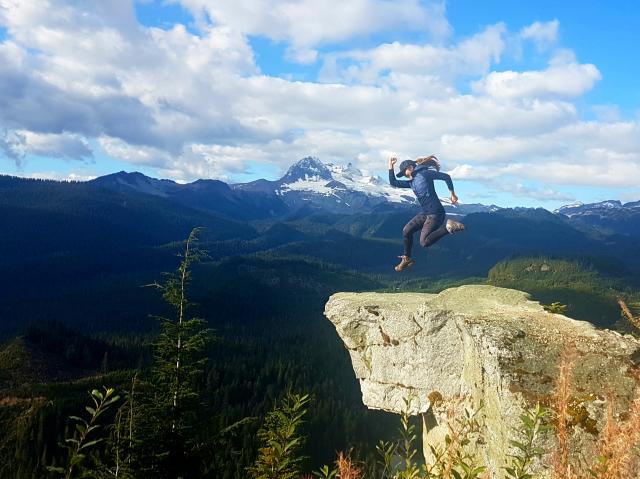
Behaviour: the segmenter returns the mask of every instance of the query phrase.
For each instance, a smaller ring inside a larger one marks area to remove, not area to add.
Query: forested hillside
[[[156,341],[161,328],[153,315],[171,316],[173,310],[152,285],[178,266],[186,238],[194,227],[201,227],[198,245],[208,255],[194,265],[188,291],[194,317],[204,318],[215,338],[203,350],[204,363],[194,382],[198,399],[187,453],[197,454],[201,472],[223,478],[241,477],[258,453],[257,432],[266,414],[288,390],[312,395],[304,431],[307,435],[305,471],[331,461],[335,451],[354,447],[362,457],[373,453],[378,439],[388,438],[395,430],[395,420],[388,415],[366,410],[346,352],[322,312],[329,295],[339,291],[436,291],[463,283],[484,282],[527,291],[545,304],[561,303],[569,315],[601,326],[626,328],[616,299],[625,298],[630,306],[638,302],[638,243],[636,237],[575,229],[563,218],[543,210],[503,210],[468,214],[465,218],[466,231],[416,253],[417,265],[401,276],[392,269],[401,250],[400,230],[413,211],[383,210],[357,216],[303,211],[285,216],[238,221],[139,192],[101,190],[82,184],[1,179],[0,200],[4,228],[0,232],[0,246],[5,253],[0,262],[0,420],[7,434],[0,444],[0,477],[23,478],[46,477],[45,466],[64,464],[67,452],[58,444],[74,431],[69,416],[84,412],[89,390],[112,386],[123,399],[135,387],[141,398],[160,393],[152,387]],[[218,433],[243,418],[250,418],[221,437]]]

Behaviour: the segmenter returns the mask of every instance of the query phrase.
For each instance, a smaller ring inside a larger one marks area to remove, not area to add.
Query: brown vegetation
[[[355,466],[351,458],[351,454],[350,451],[346,453],[339,452],[338,457],[336,461],[337,473],[337,477],[340,479],[360,479],[363,477],[361,469]]]
[[[635,396],[626,415],[616,415],[614,398],[609,394],[607,398],[607,412],[606,423],[599,435],[597,448],[591,456],[593,459],[590,464],[580,464],[570,458],[570,425],[571,385],[574,367],[577,355],[575,345],[569,344],[564,350],[560,362],[553,405],[558,446],[554,451],[551,458],[554,479],[585,479],[589,478],[608,479],[627,479],[637,477],[640,472],[640,387],[636,388]]]

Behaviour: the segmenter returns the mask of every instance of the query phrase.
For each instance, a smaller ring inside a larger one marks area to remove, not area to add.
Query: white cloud
[[[87,160],[92,158],[93,154],[91,149],[86,140],[78,135],[65,133],[61,134],[44,134],[23,130],[12,130],[0,135],[0,150],[8,157],[14,160],[19,167],[26,155],[54,157],[71,160]]]
[[[414,75],[424,78],[431,78],[444,84],[452,84],[458,76],[484,74],[491,65],[498,62],[504,50],[506,28],[502,23],[488,27],[481,32],[450,46],[434,44],[412,44],[396,42],[383,44],[368,50],[355,50],[326,55],[321,78],[325,81],[356,82],[371,84],[383,83],[389,71],[394,75]],[[391,86],[397,86],[391,81]]]
[[[497,99],[507,99],[554,97],[576,97],[582,95],[593,87],[596,81],[601,80],[601,74],[593,64],[581,64],[571,63],[567,64],[550,66],[547,70],[518,72],[513,71],[491,72],[482,80],[474,84],[474,89],[478,92],[484,92]]]
[[[522,39],[533,41],[537,47],[541,50],[557,43],[558,39],[559,21],[556,19],[548,22],[535,22],[525,27],[519,32]]]
[[[575,200],[575,197],[555,190],[550,188],[530,186],[519,182],[512,183],[507,180],[493,183],[492,186],[500,191],[505,192],[517,197],[531,198],[545,202],[554,201],[571,202]]]
[[[135,165],[154,166],[161,167],[171,160],[172,156],[163,150],[147,146],[137,145],[132,145],[120,139],[102,135],[98,140],[98,142],[103,151],[110,156]]]
[[[594,105],[591,107],[599,121],[607,123],[612,123],[619,122],[623,119],[618,105],[608,104],[602,104],[600,105]]]
[[[415,31],[426,31],[436,38],[444,38],[449,35],[451,28],[445,16],[444,2],[429,2],[425,4],[417,0],[326,0],[322,2],[311,0],[180,0],[181,3],[201,18],[203,11],[216,24],[225,25],[244,34],[265,36],[277,41],[288,41],[294,50],[309,50],[319,45],[338,42],[360,36],[398,29],[407,29]]]
[[[544,135],[527,138],[474,138],[472,143],[479,154],[474,159],[473,154],[452,156],[463,160],[451,171],[453,176],[464,180],[482,181],[505,177],[510,177],[518,179],[526,178],[545,184],[626,188],[640,184],[640,124],[618,122],[620,123],[604,124],[592,122],[577,124],[550,132]],[[463,149],[462,152],[473,152],[474,148]],[[505,149],[514,153],[504,154]]]
[[[250,170],[257,161],[283,169],[296,159],[311,154],[327,161],[351,161],[368,170],[383,170],[385,159],[392,154],[406,158],[436,153],[456,175],[538,199],[562,197],[556,190],[530,184],[583,185],[622,187],[640,183],[640,120],[622,121],[616,107],[597,108],[599,121],[584,122],[576,105],[602,76],[595,65],[580,63],[572,51],[558,45],[559,22],[535,23],[513,34],[504,23],[489,26],[465,38],[452,40],[443,2],[368,0],[338,2],[230,0],[185,0],[181,3],[200,15],[198,35],[179,24],[165,29],[143,27],[137,22],[131,0],[59,0],[0,0],[0,23],[7,28],[8,39],[0,43],[0,127],[0,145],[5,155],[20,159],[31,153],[87,160],[93,139],[106,154],[131,164],[154,168],[160,174],[183,180],[205,177],[228,179]],[[318,81],[292,81],[261,74],[249,42],[249,35],[261,35],[283,42],[289,56],[299,62],[322,62],[322,72]],[[550,47],[547,69],[532,71],[499,71],[502,60],[523,40]],[[343,40],[396,30],[405,29],[432,39],[427,42],[388,41],[368,49],[344,49]]]
[[[87,181],[97,178],[93,175],[88,175],[77,173],[72,172],[67,174],[62,174],[58,172],[54,171],[36,171],[38,172],[27,173],[29,174],[19,173],[18,174],[12,173],[4,173],[0,172],[0,176],[4,174],[11,176],[16,176],[26,178],[40,179],[44,179],[60,181]]]

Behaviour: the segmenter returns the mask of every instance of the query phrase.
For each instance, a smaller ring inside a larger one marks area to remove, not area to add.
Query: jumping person
[[[403,229],[404,253],[399,264],[395,267],[395,271],[401,271],[415,263],[411,257],[414,233],[421,229],[420,240],[420,245],[424,247],[430,246],[446,235],[460,231],[465,229],[464,224],[449,219],[445,220],[445,210],[435,191],[433,180],[437,179],[445,181],[450,192],[452,205],[458,203],[451,178],[448,174],[440,172],[440,165],[436,157],[432,155],[414,160],[405,160],[399,166],[400,171],[397,177],[407,177],[409,180],[397,180],[393,170],[398,159],[394,158],[389,158],[389,182],[393,187],[406,188],[412,189],[422,207],[422,212],[418,214],[405,225]]]

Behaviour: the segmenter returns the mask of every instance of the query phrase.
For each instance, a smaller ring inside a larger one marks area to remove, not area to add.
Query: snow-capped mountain
[[[173,181],[151,178],[137,172],[121,172],[97,178],[89,182],[98,187],[118,192],[133,192],[163,197],[196,209],[217,213],[236,219],[253,219],[275,217],[287,214],[317,211],[352,214],[376,211],[381,212],[407,208],[414,210],[419,208],[411,190],[390,187],[387,177],[383,178],[373,172],[356,168],[352,163],[342,164],[324,163],[315,157],[306,157],[293,164],[281,178],[273,181],[262,179],[247,183],[230,185],[219,180],[199,180],[186,184],[179,184]],[[640,201],[624,203],[614,199],[591,204],[577,203],[563,206],[554,212],[578,228],[598,231],[607,234],[640,234]],[[471,213],[496,211],[501,208],[493,205],[471,204],[450,205],[448,197],[442,197],[442,201],[448,214],[463,216]],[[446,192],[444,188],[436,185],[439,191]]]
[[[564,206],[554,211],[554,213],[568,217],[572,223],[578,226],[594,228],[603,233],[640,234],[640,201],[626,203],[624,204],[617,200],[609,200],[601,202],[586,204],[580,202]]]
[[[395,207],[417,206],[416,198],[410,190],[391,187],[387,179],[355,167],[350,163],[343,165],[330,163],[325,164],[315,157],[306,157],[291,166],[282,178],[275,181],[260,180],[231,186],[238,191],[270,191],[281,198],[286,204],[295,209],[305,206],[333,212],[356,213],[390,206]],[[443,203],[450,214],[464,215],[472,212],[485,211],[495,211],[499,207],[475,204],[452,206],[447,198],[442,198]]]
[[[330,170],[322,162],[315,158],[311,157],[306,157],[291,166],[286,173],[279,181],[283,183],[294,183],[298,181],[330,181],[333,179]]]
[[[572,204],[563,206],[553,212],[562,214],[569,217],[576,215],[593,214],[599,214],[625,207],[627,207],[617,200],[606,200],[608,201],[596,202],[598,203],[585,204],[581,202],[577,202]]]

